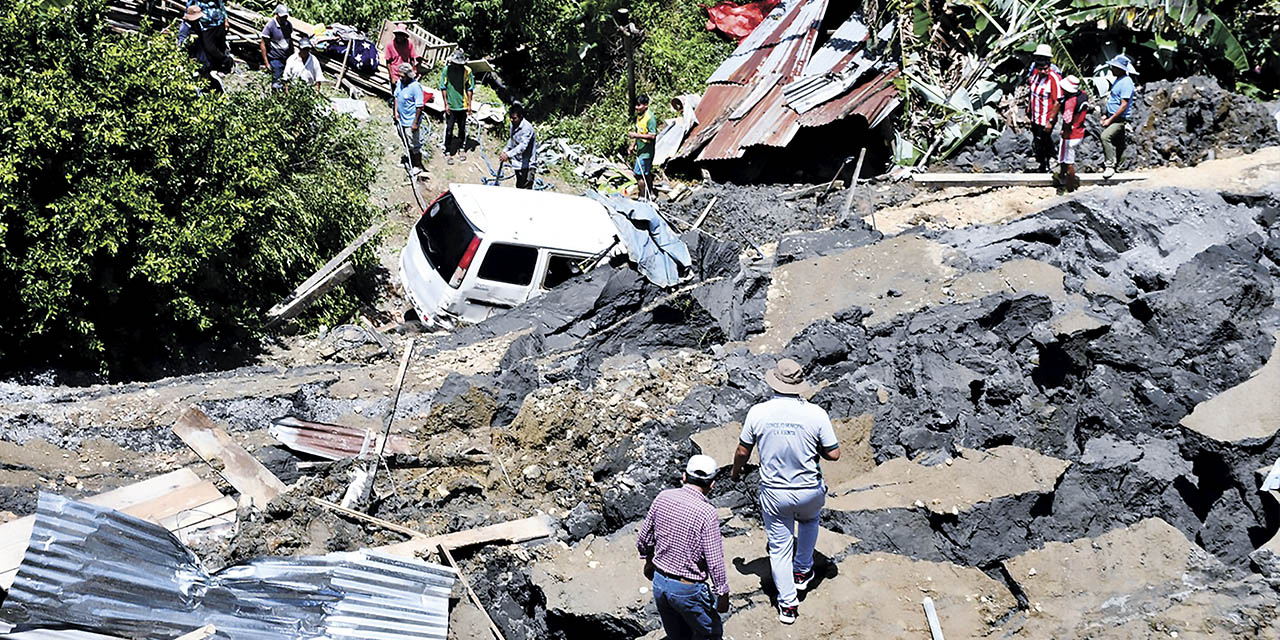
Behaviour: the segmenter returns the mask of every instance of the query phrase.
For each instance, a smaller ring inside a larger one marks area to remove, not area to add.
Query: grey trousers
[[[767,535],[772,577],[778,592],[778,605],[785,607],[798,605],[794,574],[809,571],[813,565],[813,555],[819,530],[819,516],[826,499],[826,486],[804,489],[773,489],[761,487],[760,498],[761,510]]]

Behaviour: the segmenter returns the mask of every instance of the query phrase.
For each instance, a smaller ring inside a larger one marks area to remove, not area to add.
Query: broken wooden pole
[[[817,184],[782,193],[779,198],[787,201],[799,199],[823,192],[837,185],[843,186],[843,182],[837,179],[833,179],[832,183]]]
[[[520,543],[549,537],[554,534],[549,519],[545,516],[533,516],[533,517],[423,538],[417,537],[404,542],[375,547],[377,551],[403,557],[415,558],[417,553],[430,551],[439,546],[444,546],[452,550],[497,543]]]
[[[205,413],[193,405],[179,416],[172,429],[197,455],[219,473],[252,505],[260,509],[265,508],[268,503],[287,489],[282,481],[237,443]],[[213,464],[213,460],[221,460],[221,468]]]
[[[267,315],[269,319],[267,326],[270,327],[296,316],[306,309],[316,300],[335,287],[354,275],[354,268],[350,262],[344,262],[341,267],[325,276],[312,288],[301,295],[285,301],[268,311]]]
[[[427,534],[409,528],[404,526],[351,509],[342,506],[317,497],[311,497],[312,502],[340,514],[376,525],[389,530],[416,538],[427,537]]]
[[[390,406],[384,419],[384,426],[382,439],[378,446],[376,454],[369,462],[367,469],[367,483],[361,499],[367,496],[374,486],[379,462],[382,458],[386,447],[387,441],[390,437],[391,429],[409,364],[414,348],[414,338],[410,337],[405,349],[394,386],[394,390],[391,396]]]
[[[939,188],[955,186],[990,187],[995,186],[1055,186],[1052,173],[964,173],[934,172],[912,174],[913,181],[917,184],[932,188]],[[1108,179],[1099,173],[1077,174],[1080,184],[1107,185],[1144,180],[1148,177],[1145,173],[1116,173]]]
[[[178,637],[173,640],[205,640],[216,633],[216,626],[209,624]]]
[[[942,629],[931,597],[925,597],[922,604],[926,615],[927,622],[929,626],[932,640],[944,640]]]
[[[696,220],[692,226],[692,229],[698,229],[718,200],[718,196],[713,196],[713,197]]]
[[[850,181],[847,198],[841,213],[841,218],[847,216],[852,207],[854,197],[864,159],[865,159],[866,148],[864,146],[860,151],[854,171]],[[874,228],[874,218],[872,227]]]
[[[469,581],[452,556],[448,548],[444,545],[438,545],[437,548],[440,555],[452,567],[459,577],[470,599],[486,618],[490,630],[498,640],[505,640],[504,636],[472,588]]]

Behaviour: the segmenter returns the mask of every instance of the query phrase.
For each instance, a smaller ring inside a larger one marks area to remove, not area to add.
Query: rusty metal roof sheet
[[[815,75],[807,75],[788,86],[785,95],[786,102],[799,113],[803,114],[862,85],[864,75],[880,64],[875,55],[868,51],[865,44],[841,58],[831,70]],[[894,23],[889,23],[878,32],[876,42],[887,42],[893,35]]]
[[[750,61],[755,61],[748,67],[754,69],[777,42],[765,42],[775,34],[784,20],[788,18],[794,8],[805,2],[805,0],[782,0],[771,13],[744,39],[730,56],[723,61],[709,79],[709,83],[729,82],[731,77]]]
[[[857,50],[866,39],[869,34],[869,29],[856,15],[848,19],[833,33],[831,38],[813,54],[804,68],[802,76],[819,75],[836,71],[838,66]]]
[[[800,125],[806,127],[821,126],[854,115],[859,115],[866,119],[870,127],[875,127],[892,113],[900,102],[894,80],[899,74],[899,70],[895,68],[878,74],[844,95],[828,102],[800,116]]]
[[[742,157],[747,147],[761,145],[780,147],[789,143],[799,129],[798,114],[784,104],[782,97],[782,86],[775,84],[756,107],[745,117],[739,120],[727,122],[699,154],[698,160],[722,160]]]
[[[339,460],[358,457],[366,452],[377,452],[382,435],[369,430],[322,423],[305,421],[292,416],[285,416],[274,420],[269,432],[274,438],[290,449],[329,460]],[[412,442],[404,437],[392,435],[384,452],[388,454],[408,454],[412,452]]]
[[[296,558],[263,558],[208,574],[195,555],[162,527],[116,511],[42,492],[39,499],[32,540],[0,615],[0,619],[22,629],[70,627],[144,640],[168,640],[207,624],[215,625],[218,637],[234,640],[294,640],[347,637],[380,640],[399,638],[443,639],[447,637],[449,596],[457,574],[450,568],[366,550]]]

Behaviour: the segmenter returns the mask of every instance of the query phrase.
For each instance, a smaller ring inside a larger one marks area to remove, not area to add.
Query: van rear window
[[[475,231],[458,208],[455,200],[451,194],[446,193],[433,204],[414,226],[425,256],[438,273],[446,282],[451,279],[470,243],[476,236]]]
[[[488,249],[478,275],[480,279],[522,286],[531,284],[537,259],[537,249],[532,247],[497,243],[493,243]]]

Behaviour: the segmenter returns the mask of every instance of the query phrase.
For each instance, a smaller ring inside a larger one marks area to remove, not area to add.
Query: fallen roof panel
[[[853,115],[863,116],[870,127],[875,127],[893,112],[899,103],[898,92],[893,80],[899,75],[898,69],[894,68],[876,75],[859,86],[841,97],[830,101],[800,116],[799,121],[801,126],[807,127],[822,126]]]
[[[40,496],[31,543],[0,614],[0,619],[22,629],[71,627],[148,640],[168,640],[207,624],[214,624],[220,637],[252,640],[351,637],[375,639],[407,638],[446,639],[449,595],[457,575],[451,568],[365,550],[297,558],[266,558],[235,565],[214,574],[207,573],[196,556],[164,528],[117,511],[42,492]]]
[[[803,69],[803,76],[820,75],[837,70],[837,66],[858,48],[865,41],[869,34],[869,30],[863,21],[854,15],[846,21],[833,33],[831,38],[815,52]]]
[[[269,432],[274,438],[290,449],[329,460],[339,460],[358,457],[367,451],[377,451],[382,436],[369,430],[339,425],[307,421],[291,416],[285,416],[274,420]],[[384,454],[412,454],[412,441],[394,434],[388,442]]]
[[[783,21],[796,6],[802,4],[806,0],[784,0],[744,39],[730,56],[724,60],[708,80],[709,83],[727,82],[744,64],[753,59],[758,63],[766,55],[760,53],[761,49],[772,48],[777,42],[766,44],[766,40],[776,32]]]

